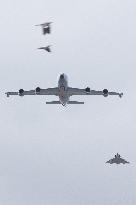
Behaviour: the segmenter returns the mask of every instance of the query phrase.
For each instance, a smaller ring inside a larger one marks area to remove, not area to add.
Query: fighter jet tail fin
[[[72,101],[70,101],[66,104],[84,104],[84,102]]]
[[[50,102],[46,102],[46,104],[61,104],[60,101],[52,101]]]

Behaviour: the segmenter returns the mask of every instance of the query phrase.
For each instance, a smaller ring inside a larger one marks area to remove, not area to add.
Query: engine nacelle
[[[38,87],[35,89],[35,93],[38,94],[40,93],[41,89],[42,88]]]
[[[106,97],[108,96],[108,91],[109,90],[105,89],[103,91],[103,96]]]
[[[88,87],[84,90],[88,93],[90,93],[90,88]]]
[[[19,96],[24,96],[24,91],[25,90],[21,89],[19,91]]]

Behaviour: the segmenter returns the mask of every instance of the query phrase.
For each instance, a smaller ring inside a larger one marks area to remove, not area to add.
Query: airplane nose
[[[60,79],[64,79],[64,74],[61,74],[60,77]]]

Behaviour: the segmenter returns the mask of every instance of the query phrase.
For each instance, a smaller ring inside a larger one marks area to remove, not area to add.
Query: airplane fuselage
[[[60,103],[64,106],[68,103],[69,99],[68,92],[68,80],[66,75],[65,74],[61,74],[59,78],[58,84],[59,92],[59,97]]]

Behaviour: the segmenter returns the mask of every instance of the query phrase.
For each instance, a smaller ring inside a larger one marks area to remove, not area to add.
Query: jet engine
[[[24,91],[25,90],[21,89],[19,91],[19,96],[24,96]]]
[[[106,97],[108,96],[108,91],[109,90],[105,89],[103,91],[103,96]]]
[[[35,93],[38,94],[40,93],[41,89],[42,88],[38,87],[35,89]]]
[[[88,87],[84,90],[88,93],[90,93],[90,88]]]

